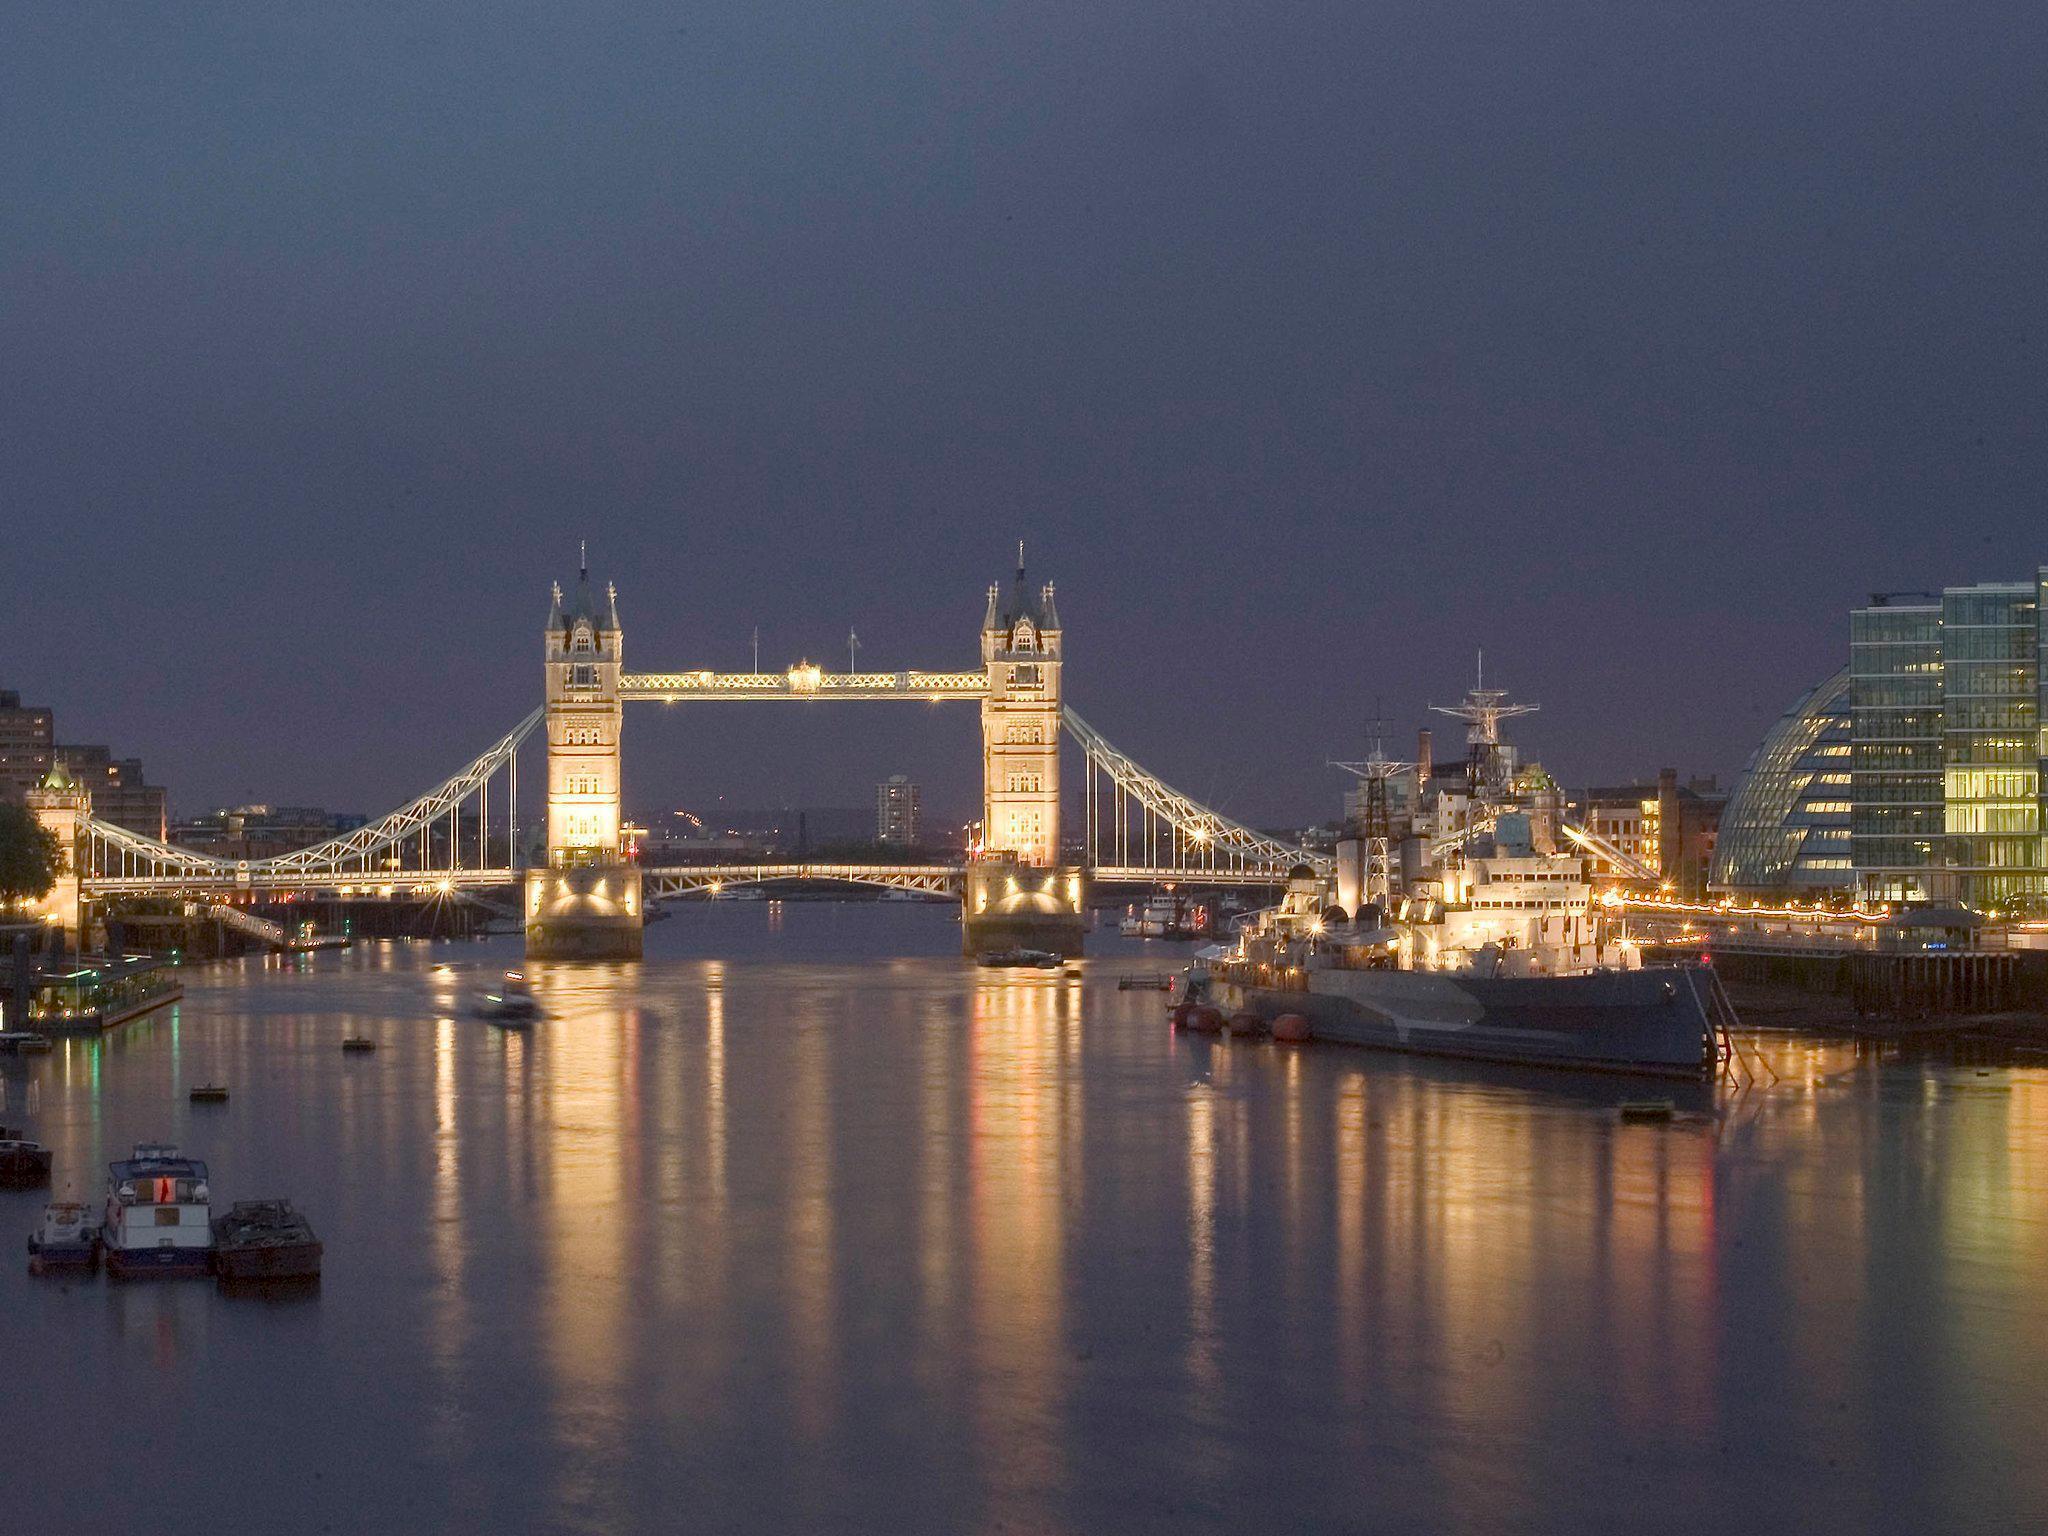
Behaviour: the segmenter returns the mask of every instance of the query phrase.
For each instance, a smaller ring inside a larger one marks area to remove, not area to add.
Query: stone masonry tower
[[[53,889],[35,907],[36,916],[65,929],[81,949],[88,941],[86,909],[82,883],[85,846],[80,831],[91,811],[90,789],[74,780],[60,762],[24,796],[25,805],[39,824],[54,835],[59,849]]]
[[[641,954],[642,895],[639,869],[626,861],[621,848],[621,632],[614,589],[608,586],[601,600],[591,587],[585,559],[573,595],[566,601],[557,584],[544,635],[548,753],[548,798],[546,864],[528,871],[526,896],[527,952],[533,958],[592,959],[636,958]]]
[[[617,614],[615,589],[608,587],[601,601],[592,591],[586,565],[580,572],[575,594],[565,605],[560,585],[555,586],[545,637],[548,762],[547,863],[566,865],[614,860],[620,851],[620,786],[622,707],[619,689],[622,633]]]
[[[1006,603],[997,584],[990,587],[982,637],[982,655],[989,682],[981,708],[985,783],[983,845],[988,856],[1012,858],[1025,866],[1050,867],[1059,863],[1059,746],[1061,726],[1061,631],[1050,582],[1034,593],[1027,586],[1021,543],[1014,587]]]
[[[1060,866],[1060,783],[1062,634],[1050,583],[1034,591],[1027,585],[1021,544],[1015,583],[1006,600],[999,586],[991,586],[981,640],[987,683],[982,705],[985,787],[982,849],[966,868],[963,892],[963,948],[969,953],[1024,947],[1080,955],[1084,936],[1082,870]]]

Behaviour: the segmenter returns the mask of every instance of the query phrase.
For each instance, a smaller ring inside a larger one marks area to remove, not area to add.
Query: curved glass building
[[[1710,875],[1710,886],[1725,891],[1815,893],[1853,887],[1857,881],[1851,853],[1851,765],[1852,755],[1851,670],[1846,667],[1803,695],[1770,729],[1752,755],[1722,813]]]

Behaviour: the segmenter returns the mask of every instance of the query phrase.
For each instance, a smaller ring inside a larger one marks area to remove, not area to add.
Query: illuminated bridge
[[[747,884],[823,880],[956,897],[989,922],[1049,920],[1078,916],[1083,882],[1274,886],[1300,865],[1327,874],[1331,858],[1255,831],[1195,801],[1121,751],[1061,699],[1063,640],[1050,585],[1030,590],[1020,563],[1012,591],[990,587],[978,669],[832,673],[803,661],[780,672],[624,672],[615,589],[592,590],[586,567],[571,598],[557,586],[544,635],[547,701],[434,787],[365,825],[312,847],[264,859],[226,859],[159,841],[93,818],[86,791],[53,784],[33,797],[39,813],[71,851],[66,881],[52,907],[151,897],[231,904],[294,895],[364,899],[465,898],[488,888],[521,887],[530,947],[545,943],[548,922],[587,926],[605,918],[630,925],[635,953],[644,903]],[[980,841],[958,865],[791,862],[643,868],[626,860],[620,800],[622,713],[627,702],[693,703],[887,701],[975,703],[981,716],[984,774]],[[1085,830],[1080,863],[1062,862],[1062,807],[1078,804]],[[535,827],[521,822],[521,751],[545,758],[544,785],[526,785]],[[1062,800],[1061,741],[1077,745],[1083,772],[1077,795]],[[545,860],[522,858],[545,822]]]

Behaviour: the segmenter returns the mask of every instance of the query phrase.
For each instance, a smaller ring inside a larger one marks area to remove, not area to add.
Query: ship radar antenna
[[[1540,706],[1532,704],[1507,704],[1507,690],[1484,686],[1483,649],[1478,652],[1477,682],[1460,704],[1449,706],[1429,705],[1431,711],[1466,721],[1468,752],[1468,788],[1475,796],[1488,787],[1497,788],[1500,775],[1500,721],[1536,712]]]
[[[1361,901],[1379,904],[1383,911],[1394,894],[1393,821],[1388,786],[1393,779],[1416,770],[1417,763],[1390,760],[1384,754],[1381,737],[1382,720],[1376,703],[1372,726],[1372,749],[1364,762],[1331,762],[1333,766],[1360,778],[1364,785],[1360,809],[1353,817],[1352,832],[1364,842],[1360,881]]]

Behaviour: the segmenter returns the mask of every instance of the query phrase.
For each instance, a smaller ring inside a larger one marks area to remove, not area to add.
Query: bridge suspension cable
[[[1119,870],[1150,877],[1168,873],[1265,882],[1284,880],[1291,869],[1304,865],[1325,876],[1334,870],[1333,858],[1266,835],[1216,813],[1159,779],[1113,745],[1069,707],[1062,706],[1063,725],[1087,755],[1086,812],[1089,856],[1098,878],[1114,878]]]
[[[517,749],[544,717],[537,708],[483,753],[433,789],[379,819],[307,848],[263,859],[227,859],[166,843],[88,816],[86,823],[92,852],[84,883],[94,892],[144,894],[198,888],[319,888],[343,883],[410,882],[426,879],[465,883],[510,881],[517,862]],[[506,813],[503,861],[493,861],[489,785],[503,770]],[[473,797],[476,802],[473,846],[465,833],[463,809]]]

